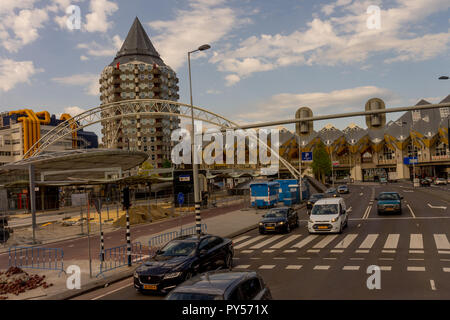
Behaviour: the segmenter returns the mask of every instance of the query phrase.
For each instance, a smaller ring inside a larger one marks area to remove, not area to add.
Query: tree
[[[139,176],[149,176],[149,171],[147,170],[152,170],[154,168],[152,164],[148,161],[144,161],[139,168],[138,173]]]
[[[312,167],[315,178],[324,183],[325,181],[325,176],[330,175],[331,173],[331,161],[323,143],[324,142],[319,142],[319,144],[314,148],[313,155]]]
[[[162,165],[163,168],[171,168],[172,166],[172,164],[170,160],[166,159],[164,159]]]

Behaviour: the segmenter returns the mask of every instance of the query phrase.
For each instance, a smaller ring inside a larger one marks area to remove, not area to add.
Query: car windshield
[[[316,204],[313,208],[311,214],[314,215],[320,215],[337,214],[338,212],[338,208],[337,204],[322,204],[318,205]]]
[[[286,211],[278,211],[272,210],[274,211],[270,211],[263,217],[268,218],[282,218],[286,216]]]
[[[158,255],[163,256],[188,256],[194,253],[197,246],[195,242],[189,241],[171,241],[164,247],[158,252]]]
[[[220,295],[216,295],[199,293],[190,293],[176,292],[172,292],[167,298],[167,300],[223,300],[223,299]]]
[[[392,194],[386,193],[384,194],[380,194],[378,198],[380,200],[398,200],[399,198],[400,197],[396,194]]]
[[[335,193],[336,191],[336,189],[330,189],[326,190],[326,193]]]
[[[324,195],[322,194],[313,194],[311,197],[311,199],[319,199],[324,197]]]

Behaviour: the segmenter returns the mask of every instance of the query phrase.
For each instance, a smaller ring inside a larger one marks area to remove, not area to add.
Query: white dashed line
[[[261,252],[266,253],[272,253],[275,251],[273,250],[264,250]]]
[[[426,271],[425,267],[420,267],[408,266],[407,269],[407,271]]]
[[[284,269],[291,270],[298,270],[302,268],[302,265],[289,265]]]
[[[343,270],[354,271],[355,271],[359,270],[360,266],[345,266],[344,265]]]
[[[272,269],[276,266],[274,265],[263,265],[258,268],[260,269]]]
[[[408,203],[407,206],[408,207],[411,214],[413,218],[417,218],[416,217],[412,209]]]
[[[317,270],[327,270],[331,267],[328,265],[317,265],[312,269]]]
[[[443,270],[445,272],[450,272],[450,268],[448,268],[444,267]]]
[[[237,265],[237,266],[233,268],[237,269],[246,269],[250,267],[250,265]]]
[[[380,266],[380,270],[383,271],[391,271],[392,269],[392,267],[390,266]]]
[[[293,250],[287,249],[289,250],[285,250],[282,252],[287,253],[294,253],[298,250]]]
[[[254,250],[242,250],[241,253],[244,254],[248,254],[253,253]]]
[[[435,291],[436,291],[435,281],[434,280],[430,280],[430,285],[432,290]]]

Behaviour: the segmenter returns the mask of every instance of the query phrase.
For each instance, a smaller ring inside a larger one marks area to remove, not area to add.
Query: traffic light
[[[303,121],[301,122],[297,122],[296,125],[296,131],[297,135],[302,136],[306,136],[311,134],[313,130],[313,122],[311,121]],[[298,119],[309,118],[313,116],[313,113],[311,109],[307,107],[301,107],[296,111],[295,118]]]
[[[129,187],[125,187],[123,188],[122,197],[122,203],[124,208],[127,209],[130,207],[130,200],[129,191]]]
[[[380,128],[384,127],[386,123],[386,117],[385,113],[377,113],[379,114],[367,115],[366,116],[366,123],[369,129],[373,129]],[[365,106],[365,110],[368,111],[381,110],[386,108],[383,100],[378,98],[372,98],[367,101]]]

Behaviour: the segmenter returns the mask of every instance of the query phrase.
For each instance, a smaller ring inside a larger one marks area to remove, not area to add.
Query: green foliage
[[[146,170],[150,170],[154,168],[152,164],[148,161],[145,161],[144,164],[143,162],[139,168],[138,173],[139,176],[144,176],[142,177],[148,176],[150,175],[149,171]]]
[[[171,168],[172,166],[172,164],[170,160],[166,159],[165,158],[162,164],[162,167],[165,168]]]
[[[324,144],[321,141],[314,149],[313,154],[313,158],[312,167],[315,178],[325,183],[325,176],[330,175],[332,170],[331,165],[331,161]]]

